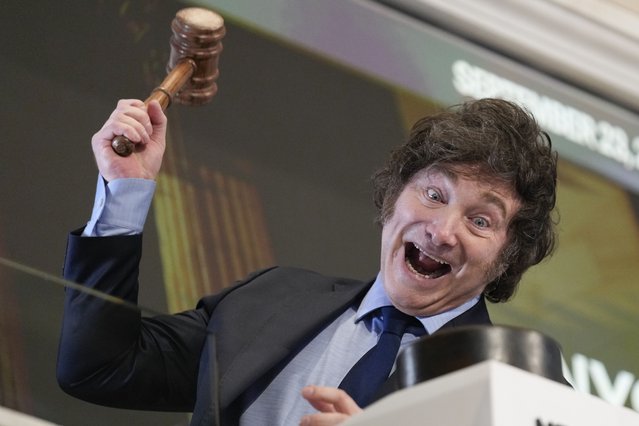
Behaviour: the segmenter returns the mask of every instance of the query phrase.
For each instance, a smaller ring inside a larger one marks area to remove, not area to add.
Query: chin
[[[436,289],[429,283],[423,283],[422,280],[411,280],[407,283],[402,280],[398,280],[390,283],[386,288],[386,291],[393,304],[401,310],[409,314],[421,316],[430,315],[438,312],[433,312],[440,305],[441,300]]]

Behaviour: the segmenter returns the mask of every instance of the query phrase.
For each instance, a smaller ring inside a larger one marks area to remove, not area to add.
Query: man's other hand
[[[307,386],[302,389],[302,396],[319,412],[311,415],[304,416],[300,422],[300,426],[322,426],[337,425],[345,421],[352,415],[362,412],[362,410],[346,392],[340,389],[331,387],[311,386]]]

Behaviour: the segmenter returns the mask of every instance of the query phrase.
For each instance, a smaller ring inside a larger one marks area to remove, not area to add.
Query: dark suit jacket
[[[310,340],[348,307],[359,302],[372,283],[340,278],[327,277],[305,270],[277,267],[258,272],[216,295],[204,297],[193,310],[179,314],[142,318],[138,310],[73,290],[67,289],[58,361],[58,381],[65,391],[79,398],[109,406],[150,410],[193,411],[192,425],[236,424],[245,407],[267,386],[271,378]],[[123,237],[83,238],[73,233],[69,238],[64,271],[65,278],[136,304],[138,267],[141,254],[141,236]],[[445,327],[490,322],[483,299],[473,308],[448,323]],[[385,392],[393,391],[393,386],[387,386]]]

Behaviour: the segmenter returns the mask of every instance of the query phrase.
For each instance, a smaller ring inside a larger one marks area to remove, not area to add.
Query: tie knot
[[[383,333],[390,333],[401,337],[404,333],[410,324],[416,321],[414,317],[404,314],[393,306],[386,306],[381,308],[383,327]]]

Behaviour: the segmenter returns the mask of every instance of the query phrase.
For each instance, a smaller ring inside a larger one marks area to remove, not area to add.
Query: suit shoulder
[[[276,266],[251,273],[243,280],[215,295],[204,297],[200,302],[199,306],[205,307],[209,312],[224,299],[240,297],[258,300],[271,300],[281,298],[296,293],[305,294],[311,291],[330,291],[343,288],[358,288],[364,286],[366,282],[354,279],[329,276],[303,268]]]
[[[268,280],[275,279],[289,282],[294,285],[300,285],[304,286],[308,285],[329,284],[333,284],[337,283],[342,284],[362,284],[361,280],[349,278],[326,275],[315,271],[296,267],[280,266],[268,270],[267,273],[263,275],[263,278]]]

